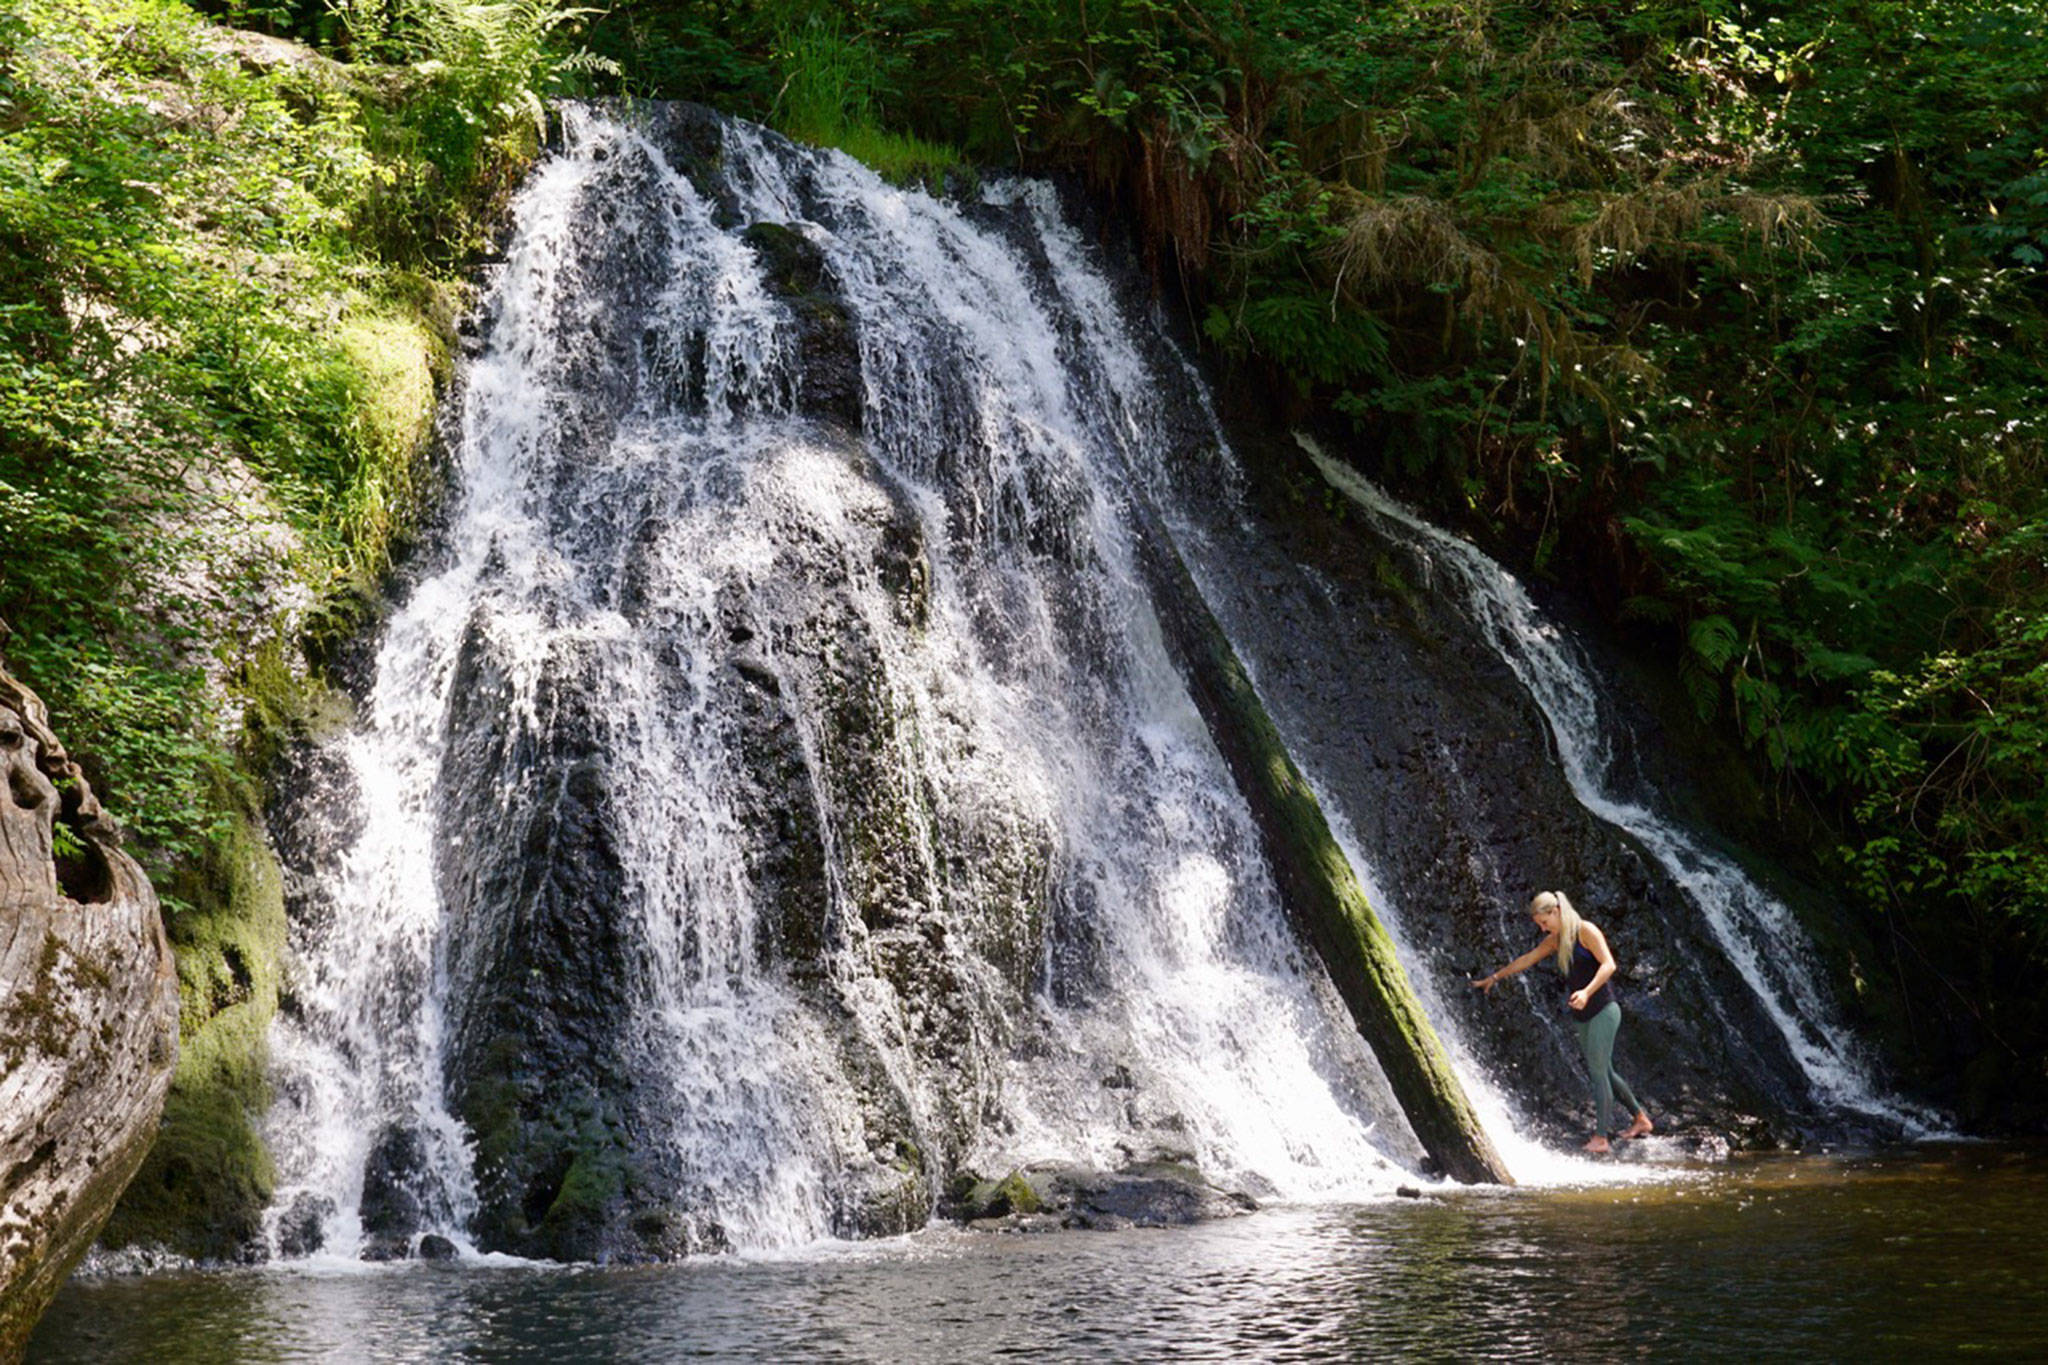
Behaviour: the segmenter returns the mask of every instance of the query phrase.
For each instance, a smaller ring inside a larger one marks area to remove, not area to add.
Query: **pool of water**
[[[720,1359],[914,1362],[1040,1356],[1062,1359],[1615,1359],[1654,1355],[1873,1360],[1964,1353],[2010,1356],[2048,1352],[2048,1150],[1969,1145],[1877,1154],[1742,1159],[1633,1184],[1507,1191],[1447,1189],[1378,1204],[1268,1209],[1238,1220],[1188,1228],[1019,1235],[938,1229],[890,1242],[817,1248],[786,1257],[615,1269],[521,1265],[318,1266],[76,1279],[61,1294],[31,1343],[30,1362],[541,1361]]]

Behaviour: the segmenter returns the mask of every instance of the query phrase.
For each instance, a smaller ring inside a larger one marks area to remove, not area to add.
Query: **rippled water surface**
[[[245,1271],[76,1281],[63,1292],[34,1340],[30,1361],[149,1362],[735,1360],[929,1361],[1035,1356],[1062,1359],[1615,1359],[1651,1355],[1874,1360],[1968,1353],[2007,1358],[2048,1350],[2048,1151],[1966,1146],[1866,1157],[1811,1156],[1744,1160],[1651,1185],[1519,1191],[1448,1190],[1383,1204],[1279,1209],[1199,1228],[1010,1235],[938,1230],[887,1243],[820,1249],[789,1259],[618,1269],[459,1265]]]

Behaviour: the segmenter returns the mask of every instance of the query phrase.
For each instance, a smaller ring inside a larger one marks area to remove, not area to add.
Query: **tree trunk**
[[[178,1036],[178,984],[154,893],[140,867],[123,850],[78,769],[51,734],[41,700],[0,668],[0,1055],[0,1363],[19,1360],[31,1329],[69,1272],[87,1250],[151,1144],[174,1068]],[[55,857],[52,825],[61,819],[80,853]]]
[[[1136,552],[1167,642],[1186,676],[1191,693],[1253,814],[1290,919],[1319,955],[1362,1035],[1372,1048],[1423,1150],[1448,1174],[1463,1183],[1515,1183],[1480,1124],[1382,926],[1301,773],[1297,770],[1229,641],[1208,609],[1162,522],[1140,493],[1132,493],[1139,526]]]

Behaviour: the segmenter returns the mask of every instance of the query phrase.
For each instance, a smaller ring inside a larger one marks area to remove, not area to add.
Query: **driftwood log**
[[[0,1363],[20,1360],[29,1332],[65,1278],[91,1244],[154,1137],[173,1071],[178,1041],[178,996],[174,965],[155,894],[141,868],[126,854],[82,775],[52,734],[42,701],[0,667],[0,1008]]]
[[[1424,1151],[1452,1178],[1464,1183],[1515,1183],[1468,1099],[1394,949],[1312,791],[1291,758],[1232,646],[1201,596],[1160,517],[1141,494],[1133,493],[1138,567],[1150,591],[1166,643],[1182,669],[1195,703],[1252,812],[1290,920],[1322,960],[1361,1034],[1371,1047]]]

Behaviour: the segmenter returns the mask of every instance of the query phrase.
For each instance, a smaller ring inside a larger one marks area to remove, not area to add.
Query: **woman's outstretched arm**
[[[1519,974],[1554,954],[1557,947],[1557,935],[1553,932],[1547,934],[1537,946],[1486,977],[1472,982],[1475,987],[1488,991],[1503,978]]]

